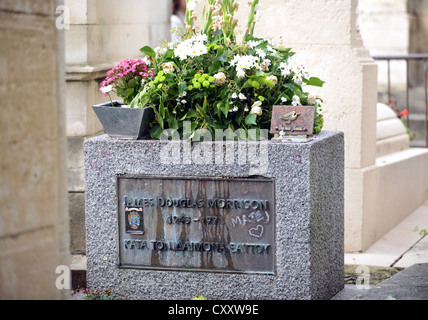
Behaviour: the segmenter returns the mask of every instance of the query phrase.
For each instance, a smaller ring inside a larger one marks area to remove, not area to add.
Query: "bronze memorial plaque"
[[[280,134],[281,132],[287,135],[313,135],[314,117],[314,107],[310,106],[273,106],[271,124],[271,128],[270,132],[276,134]]]
[[[275,238],[274,182],[272,179],[242,178],[182,178],[131,176],[117,176],[119,236],[119,267],[174,270],[274,274]]]

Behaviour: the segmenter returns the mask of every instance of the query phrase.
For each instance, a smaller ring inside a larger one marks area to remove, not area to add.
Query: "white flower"
[[[165,47],[156,47],[155,49],[154,47],[155,54],[156,52],[156,57],[158,58],[163,55],[164,55],[167,50],[167,48]]]
[[[241,56],[237,55],[231,60],[230,65],[235,66],[236,66],[237,74],[238,78],[241,78],[245,76],[245,71],[243,70],[248,70],[252,68],[253,67],[257,67],[255,68],[260,69],[260,67],[258,64],[258,58],[254,56],[248,55]]]
[[[245,55],[247,56],[242,56],[237,63],[237,68],[245,69],[249,69],[252,67],[257,65],[258,58],[250,55]]]
[[[292,103],[293,106],[297,106],[301,105],[300,98],[296,95],[294,95],[292,99],[293,100]]]
[[[238,107],[235,106],[232,110],[232,112],[237,112],[238,111]]]
[[[253,40],[250,40],[247,42],[250,47],[251,49],[252,47],[252,49],[256,47],[262,42],[261,40],[257,41]]]
[[[316,96],[312,94],[309,94],[307,98],[308,104],[310,105],[314,105],[316,102]]]
[[[238,69],[237,72],[237,76],[238,78],[242,78],[245,77],[245,71],[242,69]]]
[[[301,85],[303,80],[302,81],[302,76],[298,75],[294,75],[293,78],[293,80],[296,84]]]
[[[284,103],[288,101],[287,100],[285,97],[281,97],[281,101]]]
[[[280,63],[279,69],[281,70],[281,75],[284,77],[288,77],[286,76],[292,75],[293,79],[293,81],[300,85],[303,81],[303,78],[307,78],[309,77],[303,66],[297,64],[293,59],[290,58],[285,62]]]
[[[264,59],[266,57],[266,53],[261,49],[256,49],[256,54],[260,57]]]
[[[222,72],[220,72],[218,73],[213,76],[215,79],[214,83],[219,86],[223,85],[224,83],[225,85],[226,79],[226,75]]]
[[[279,68],[281,70],[281,74],[283,77],[287,77],[289,74],[290,76],[291,70],[288,64],[284,62],[281,62]]]
[[[273,87],[277,84],[278,80],[276,76],[274,75],[270,75],[272,76],[269,76],[265,78],[267,81],[271,81],[273,85],[269,87]]]
[[[262,115],[262,108],[260,107],[262,103],[261,101],[258,101],[254,103],[251,108],[250,114],[254,114],[258,116]]]
[[[164,72],[165,73],[174,72],[174,68],[172,63],[171,62],[167,62],[162,64],[162,68]]]
[[[108,85],[108,86],[101,88],[100,91],[105,94],[111,92],[113,88],[113,87],[112,85]]]
[[[241,93],[239,93],[238,97],[240,98],[238,99],[245,100],[248,98],[244,97],[246,96]]]
[[[238,61],[239,61],[240,57],[240,56],[237,55],[235,56],[234,57],[230,63],[231,66],[235,66]]]
[[[181,100],[182,105],[183,104],[186,104],[187,102],[187,101],[183,99],[184,100]]]
[[[206,34],[205,36],[200,35],[200,36],[193,37],[182,42],[178,44],[176,48],[174,50],[174,54],[175,56],[180,58],[180,60],[184,60],[190,57],[191,58],[202,55],[207,53],[208,51],[204,43],[207,39],[207,38]]]
[[[272,48],[272,46],[271,45],[267,45],[266,47],[268,51],[273,52],[271,53],[276,53],[276,50]]]
[[[231,95],[231,98],[236,99],[238,96],[235,92]]]
[[[208,40],[208,36],[205,34],[200,34],[202,35],[198,35],[195,37],[195,41],[202,42],[206,42]]]
[[[262,70],[265,72],[267,71],[269,66],[270,66],[271,62],[271,60],[269,59],[265,59],[260,65]]]

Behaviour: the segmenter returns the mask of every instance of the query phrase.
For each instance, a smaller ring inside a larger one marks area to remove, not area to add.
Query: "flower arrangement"
[[[302,85],[322,86],[324,82],[315,77],[310,77],[305,69],[294,61],[291,49],[274,45],[270,40],[253,36],[257,15],[259,0],[249,0],[250,10],[244,36],[241,43],[237,42],[235,31],[238,21],[233,17],[239,7],[238,0],[207,0],[208,4],[203,13],[199,32],[197,32],[194,23],[196,19],[195,8],[198,0],[187,0],[187,8],[185,16],[186,26],[180,40],[167,43],[155,49],[147,46],[140,49],[146,56],[146,61],[149,66],[141,75],[144,82],[134,86],[130,85],[122,86],[117,90],[129,100],[135,94],[130,107],[144,107],[151,104],[156,115],[151,131],[152,138],[159,138],[164,129],[174,129],[191,137],[199,129],[209,130],[213,136],[216,129],[246,130],[258,128],[269,130],[273,105],[310,105],[315,106],[314,133],[319,133],[323,126],[323,117],[320,113],[322,100],[318,97],[303,91]],[[191,122],[189,129],[183,125],[185,121]]]
[[[106,96],[110,96],[110,92],[115,92],[119,97],[123,98],[125,104],[129,104],[141,90],[145,81],[154,75],[153,69],[149,71],[146,62],[141,59],[136,60],[132,59],[127,59],[122,61],[116,66],[114,68],[107,72],[106,80],[101,83],[100,90]]]

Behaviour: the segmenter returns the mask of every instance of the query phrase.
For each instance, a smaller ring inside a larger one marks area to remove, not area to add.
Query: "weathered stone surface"
[[[196,294],[203,294],[209,299],[329,299],[343,288],[344,244],[344,155],[343,134],[338,132],[323,132],[308,143],[234,143],[233,163],[228,163],[215,152],[209,157],[194,157],[198,162],[191,164],[183,163],[184,151],[174,153],[174,159],[181,161],[167,163],[161,156],[167,142],[144,140],[113,140],[104,135],[86,140],[84,145],[85,159],[85,182],[87,277],[88,286],[93,289],[110,288],[121,297],[129,299],[190,299]],[[118,241],[118,204],[116,184],[118,174],[194,177],[248,177],[254,175],[275,179],[275,265],[276,275],[173,271],[162,271],[119,268]],[[257,156],[249,154],[245,161],[238,161],[239,151],[241,146],[259,148]],[[192,150],[200,152],[205,147],[212,148],[211,143],[201,142],[192,144]]]
[[[83,192],[76,192],[74,193],[69,193],[69,205],[70,227],[70,250],[71,254],[84,254],[86,251],[85,218],[85,207],[84,205],[85,197]]]
[[[65,160],[65,112],[62,96],[64,87],[63,52],[61,45],[63,36],[55,26],[55,8],[61,1],[34,0],[36,1],[2,1],[0,5],[0,40],[3,44],[0,53],[0,90],[2,97],[2,115],[0,119],[1,147],[0,174],[0,299],[57,299],[65,296],[66,290],[59,290],[55,285],[55,279],[60,275],[55,273],[57,265],[68,265],[69,249],[68,217],[66,191]]]

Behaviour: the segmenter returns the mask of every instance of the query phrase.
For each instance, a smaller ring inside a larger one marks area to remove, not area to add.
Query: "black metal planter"
[[[104,128],[109,137],[113,138],[132,139],[140,139],[150,134],[150,129],[149,124],[154,118],[154,111],[151,107],[139,108],[125,108],[121,107],[124,103],[121,101],[113,100],[113,107],[111,102],[107,102],[92,106],[93,109]]]

